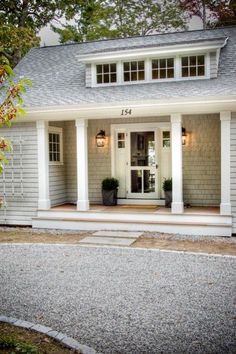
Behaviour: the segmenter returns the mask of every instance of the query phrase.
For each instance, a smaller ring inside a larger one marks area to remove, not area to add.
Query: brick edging
[[[69,337],[63,333],[56,331],[49,327],[41,325],[42,324],[35,324],[27,321],[16,319],[18,318],[9,317],[2,315],[0,315],[0,322],[5,323],[12,324],[12,325],[24,328],[33,330],[37,332],[45,334],[50,337],[57,340],[59,342],[63,345],[71,349],[78,349],[80,350],[82,354],[100,354],[92,348],[88,346],[82,344],[70,337]]]

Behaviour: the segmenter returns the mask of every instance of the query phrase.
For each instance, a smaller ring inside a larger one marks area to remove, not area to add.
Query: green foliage
[[[14,349],[14,352],[10,352],[13,354],[18,354],[16,353],[25,354],[39,354],[39,353],[36,347],[32,345],[18,340],[14,337],[6,336],[1,336],[0,339],[0,349]]]
[[[10,62],[13,67],[17,64],[23,55],[31,48],[39,45],[39,39],[37,36],[38,31],[52,20],[63,15],[66,3],[70,3],[74,1],[70,0],[33,0],[21,1],[5,0],[0,2],[0,47],[4,48],[2,52]]]
[[[102,182],[102,189],[105,190],[116,190],[119,186],[119,181],[115,178],[110,178],[109,177],[105,178]]]
[[[165,0],[161,1],[153,0],[87,0],[76,0],[76,5],[72,6],[68,5],[66,11],[66,21],[73,19],[75,24],[67,23],[60,28],[52,26],[53,30],[59,34],[61,43],[69,42],[73,41],[80,42],[91,40],[122,37],[141,35],[146,35],[162,31],[166,31],[173,28],[178,29],[185,28],[185,17],[183,12],[174,0]]]
[[[22,107],[23,102],[22,95],[25,91],[27,85],[31,85],[31,81],[27,79],[22,79],[16,83],[13,79],[14,77],[14,73],[9,64],[6,58],[0,56],[0,106],[0,128],[4,126],[10,127],[13,120],[20,116],[24,117],[26,114],[25,110]],[[0,173],[2,173],[4,166],[7,162],[6,153],[12,151],[12,146],[11,142],[3,137],[0,137]],[[2,202],[0,198],[0,207],[2,206]]]
[[[172,191],[172,178],[165,178],[163,182],[162,187],[164,191]]]
[[[235,15],[235,0],[230,0],[232,1],[226,0],[178,0],[179,4],[183,11],[185,11],[187,15],[191,18],[195,16],[199,17],[202,21],[203,27],[204,29],[212,27],[218,26],[222,20],[226,21],[232,19]]]

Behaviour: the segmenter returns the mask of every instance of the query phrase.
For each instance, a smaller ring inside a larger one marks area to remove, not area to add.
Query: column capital
[[[182,114],[180,113],[172,113],[170,116],[171,123],[181,123],[182,121]]]
[[[87,128],[88,126],[88,120],[86,119],[80,118],[76,118],[75,123],[76,127],[83,127]]]
[[[36,124],[37,129],[46,129],[44,128],[48,126],[48,121],[42,120],[38,120],[37,119]]]
[[[230,121],[231,119],[231,111],[221,111],[220,114],[220,120],[223,121]]]

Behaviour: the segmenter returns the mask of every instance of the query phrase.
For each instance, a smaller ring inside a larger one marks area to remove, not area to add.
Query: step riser
[[[224,236],[230,237],[232,233],[232,229],[231,226],[227,227],[208,226],[202,227],[203,226],[180,225],[172,225],[144,224],[109,222],[109,221],[101,223],[97,222],[85,221],[79,221],[53,220],[33,219],[33,228],[41,228],[69,230],[88,231],[95,230],[97,231],[102,230],[125,231],[148,231],[168,233],[172,233],[186,235],[201,236]]]
[[[108,213],[104,212],[100,213],[96,212],[89,212],[67,211],[45,211],[39,210],[37,216],[41,218],[58,218],[67,219],[65,218],[74,219],[90,219],[114,221],[122,220],[133,223],[137,221],[150,222],[175,222],[180,223],[184,222],[195,223],[220,223],[225,224],[227,223],[231,225],[232,221],[232,216],[210,215],[200,215],[182,214],[178,215],[168,214],[148,214],[138,213],[134,214],[120,213]]]

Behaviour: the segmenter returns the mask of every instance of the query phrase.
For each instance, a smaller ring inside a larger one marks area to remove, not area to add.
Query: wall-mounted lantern
[[[100,130],[98,134],[96,136],[96,143],[97,147],[104,147],[105,143],[105,132],[104,130]]]
[[[187,139],[186,129],[182,127],[182,145],[186,145],[186,137]]]

